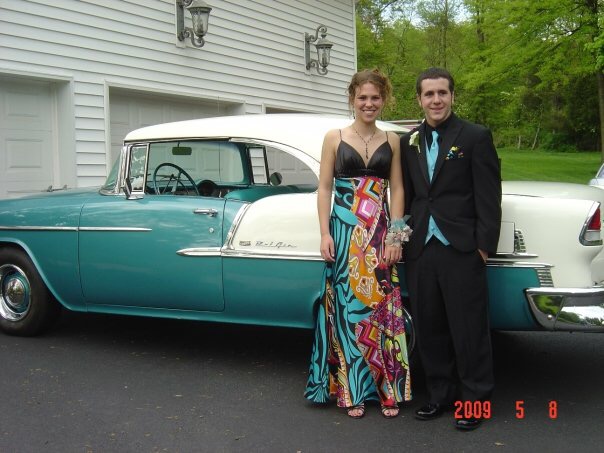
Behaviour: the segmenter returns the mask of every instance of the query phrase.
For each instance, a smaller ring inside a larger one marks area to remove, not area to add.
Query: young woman
[[[402,257],[402,243],[408,239],[410,231],[403,220],[404,203],[399,136],[378,129],[376,122],[385,104],[390,100],[392,88],[388,79],[377,70],[365,70],[354,74],[348,89],[349,99],[355,118],[351,125],[343,129],[329,131],[324,138],[321,162],[318,195],[318,211],[321,234],[321,255],[326,262],[324,290],[319,308],[308,383],[305,396],[315,402],[327,402],[332,394],[336,396],[338,407],[344,407],[350,417],[360,418],[365,414],[365,400],[379,400],[384,417],[391,418],[398,416],[398,403],[411,399],[409,367],[407,355],[401,299],[396,264]],[[389,186],[391,206],[389,211],[387,196]],[[335,197],[331,208],[334,183]]]

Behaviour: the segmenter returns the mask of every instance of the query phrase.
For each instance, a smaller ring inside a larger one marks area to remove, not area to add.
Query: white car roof
[[[207,118],[160,124],[137,129],[131,132],[125,137],[125,143],[144,141],[157,141],[177,139],[218,138],[233,138],[256,139],[289,145],[302,151],[316,160],[320,160],[323,138],[326,132],[332,129],[341,129],[351,124],[354,119],[343,116],[330,116],[315,114],[251,114],[247,115],[230,116]],[[384,122],[378,122],[378,127],[385,130],[401,133],[407,132],[407,128]]]

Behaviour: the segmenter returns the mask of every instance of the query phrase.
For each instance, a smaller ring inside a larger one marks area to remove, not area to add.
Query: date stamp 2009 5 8
[[[454,415],[455,419],[469,418],[486,419],[490,419],[492,415],[492,406],[490,400],[485,400],[483,401],[455,401],[454,406]],[[524,400],[515,400],[515,417],[518,419],[524,419],[526,414]],[[552,400],[548,402],[548,415],[550,419],[557,419],[558,415],[558,404],[556,400]]]

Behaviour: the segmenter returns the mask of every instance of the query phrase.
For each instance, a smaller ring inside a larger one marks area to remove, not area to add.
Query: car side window
[[[278,172],[282,178],[281,185],[296,186],[303,187],[307,189],[316,188],[318,185],[318,179],[313,170],[304,162],[293,155],[274,147],[267,147],[268,171],[269,175]]]

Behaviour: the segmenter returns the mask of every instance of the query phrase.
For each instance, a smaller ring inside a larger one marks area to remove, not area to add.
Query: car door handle
[[[214,209],[195,209],[194,211],[194,215],[195,214],[207,215],[211,217],[216,217],[218,213],[218,211]]]

